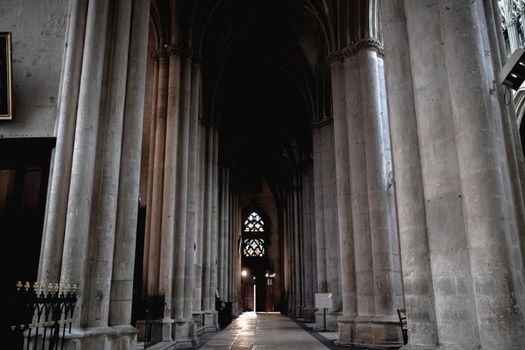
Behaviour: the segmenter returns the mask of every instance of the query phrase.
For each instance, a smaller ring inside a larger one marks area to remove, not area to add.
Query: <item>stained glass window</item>
[[[248,239],[244,239],[244,248],[243,252],[244,256],[249,257],[263,257],[265,253],[264,244],[264,239],[260,238],[250,238]]]
[[[264,223],[262,219],[257,213],[254,212],[253,211],[245,221],[244,224],[244,232],[264,232]]]

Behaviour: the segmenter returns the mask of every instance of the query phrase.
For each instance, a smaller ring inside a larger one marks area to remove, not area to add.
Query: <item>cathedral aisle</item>
[[[228,327],[221,331],[199,349],[218,350],[237,350],[241,349],[262,350],[270,349],[274,350],[283,349],[291,350],[296,349],[307,350],[328,349],[289,318],[276,313],[259,313],[249,312],[243,314],[235,320]]]

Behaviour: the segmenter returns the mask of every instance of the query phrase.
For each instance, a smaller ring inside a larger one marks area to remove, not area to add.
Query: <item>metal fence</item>
[[[13,349],[38,350],[56,350],[64,348],[65,333],[71,333],[72,318],[77,300],[77,285],[50,283],[24,283],[17,281],[15,297],[9,326],[10,344]]]

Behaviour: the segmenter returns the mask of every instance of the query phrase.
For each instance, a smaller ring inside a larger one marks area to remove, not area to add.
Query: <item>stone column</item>
[[[100,189],[93,196],[94,206],[92,215],[94,224],[90,231],[90,237],[88,245],[89,261],[86,272],[86,279],[90,281],[88,286],[84,287],[85,322],[88,327],[108,327],[109,307],[113,260],[117,208],[122,140],[127,79],[131,16],[131,2],[122,0],[115,3],[114,11],[116,20],[110,30],[113,39],[109,63],[111,68],[110,75],[103,78],[108,87],[104,108],[99,111],[102,134],[98,138],[101,143],[101,147],[95,167],[95,187]]]
[[[286,293],[287,306],[288,310],[287,311],[290,316],[293,317],[294,309],[294,303],[293,292],[294,286],[293,282],[294,276],[294,272],[292,268],[293,264],[293,244],[292,221],[292,215],[291,211],[292,201],[290,189],[286,189],[286,193],[283,217],[284,225],[284,230],[283,234],[284,238],[283,246],[285,271],[284,281],[285,279],[284,289]]]
[[[158,103],[161,98],[168,107],[157,112],[165,114],[162,122],[165,129],[164,140],[164,158],[160,165],[154,164],[155,168],[159,167],[162,172],[161,178],[163,182],[160,202],[161,210],[159,233],[160,257],[155,257],[159,265],[159,285],[157,293],[165,297],[165,305],[162,332],[163,341],[172,341],[172,309],[174,301],[172,291],[173,280],[174,238],[174,228],[176,200],[175,188],[178,165],[178,159],[177,148],[180,141],[178,136],[180,125],[181,111],[181,86],[181,52],[174,46],[170,46],[169,51],[169,63],[167,85],[167,95],[158,94]],[[158,122],[162,121],[159,115]],[[157,127],[161,126],[157,122]],[[152,227],[156,225],[152,222]]]
[[[225,268],[225,261],[224,257],[225,251],[225,235],[226,231],[225,226],[225,219],[226,215],[225,206],[225,175],[226,171],[225,167],[222,166],[220,167],[219,176],[220,187],[219,192],[219,202],[220,204],[218,208],[219,220],[219,231],[218,248],[219,252],[218,257],[218,284],[219,296],[221,300],[225,301],[224,295],[224,291]]]
[[[80,287],[78,306],[82,305],[83,299],[82,291],[87,287],[89,282],[85,281],[84,276],[88,254],[88,239],[90,231],[91,209],[93,190],[95,164],[96,158],[99,115],[102,95],[101,90],[106,44],[106,36],[109,8],[107,2],[94,0],[89,2],[87,14],[85,42],[79,95],[71,178],[68,200],[61,274],[61,282],[68,283],[77,283]],[[78,307],[75,312],[73,324],[77,327],[86,325],[86,312],[82,312],[82,308]]]
[[[233,276],[231,269],[230,260],[230,256],[232,253],[230,246],[231,239],[229,226],[231,213],[230,208],[230,187],[229,183],[230,179],[230,172],[229,168],[225,168],[225,180],[224,195],[225,199],[224,204],[224,212],[225,220],[224,227],[225,231],[223,236],[225,241],[224,244],[224,253],[223,257],[224,261],[224,274],[222,284],[223,282],[223,300],[227,301],[231,301],[230,297],[230,293],[229,282]]]
[[[204,261],[205,239],[206,219],[205,212],[206,196],[205,198],[206,178],[206,128],[203,123],[202,119],[199,118],[198,123],[198,165],[197,188],[198,194],[197,211],[196,215],[197,219],[196,253],[195,274],[195,291],[193,305],[194,311],[201,322],[200,327],[204,324],[202,313],[203,307],[203,277]]]
[[[490,112],[487,77],[483,39],[480,30],[486,30],[486,24],[478,17],[477,4],[469,3],[456,3],[449,1],[439,1],[439,10],[444,48],[444,52],[459,165],[459,179],[463,196],[463,206],[473,284],[481,346],[488,349],[508,349],[517,348],[525,339],[523,314],[524,298],[516,299],[510,297],[516,287],[509,259],[508,242],[500,236],[502,232],[508,241],[512,235],[509,223],[501,219],[510,216],[505,207],[506,195],[504,188],[502,171],[500,164],[497,143],[503,135],[494,136],[495,126],[500,123]],[[522,274],[517,284],[523,283],[523,267]],[[465,66],[472,68],[466,71]]]
[[[515,222],[515,227],[511,230],[516,231],[516,237],[511,239],[514,243],[510,249],[512,255],[520,256],[520,252],[525,251],[525,191],[522,190],[525,183],[525,164],[524,155],[522,151],[522,143],[520,139],[519,126],[516,122],[516,108],[513,103],[507,105],[506,100],[507,89],[502,85],[495,85],[498,98],[492,100],[492,113],[496,114],[501,112],[501,118],[503,133],[503,143],[499,143],[500,147],[504,147],[508,157],[508,171],[503,171],[505,191],[511,194],[512,200],[506,202],[510,216],[509,215],[510,222]],[[491,51],[492,67],[488,72],[493,77],[497,76],[501,67],[507,60],[507,54],[503,47],[504,41],[500,25],[501,21],[499,12],[494,12],[494,5],[497,10],[497,4],[493,1],[486,0],[484,3],[485,16],[487,23],[488,38]],[[511,259],[511,266],[516,271],[515,275],[519,275],[518,270],[521,270],[523,265],[519,263],[519,259]],[[525,2],[520,0],[519,5],[523,10]],[[525,288],[520,294],[525,295]],[[525,261],[525,256],[522,255],[522,261]],[[500,101],[505,101],[505,103],[500,103]]]
[[[217,311],[215,309],[215,300],[218,283],[217,277],[218,275],[217,267],[218,251],[218,232],[219,228],[218,211],[219,175],[218,177],[218,144],[219,136],[218,129],[213,128],[213,135],[212,174],[212,186],[211,229],[211,249],[210,280],[210,299],[209,304],[213,314],[213,324],[216,330],[218,327]]]
[[[338,241],[337,193],[335,174],[335,154],[334,150],[333,125],[330,120],[330,123],[320,128],[322,141],[321,152],[323,200],[323,215],[324,243],[326,249],[326,253],[325,257],[326,261],[327,287],[326,292],[332,293],[333,307],[327,311],[326,322],[326,328],[330,330],[337,330],[337,317],[341,309],[341,288],[339,279],[340,273],[340,262],[338,250],[331,250],[333,243]],[[317,321],[321,321],[320,316]]]
[[[188,320],[192,320],[195,282],[196,278],[195,268],[196,256],[196,237],[198,216],[198,203],[200,194],[196,188],[198,188],[198,170],[199,144],[198,135],[199,123],[200,101],[200,67],[197,62],[193,62],[191,73],[191,96],[190,100],[191,106],[189,132],[189,162],[188,166],[189,170],[188,181],[188,202],[187,223],[186,228],[187,232],[186,243],[186,259],[184,301],[184,318]]]
[[[156,120],[157,100],[158,95],[157,91],[159,76],[159,61],[158,57],[155,53],[153,56],[153,81],[150,96],[151,101],[149,143],[148,166],[146,209],[146,218],[144,243],[143,266],[142,296],[146,296],[152,289],[149,276],[150,266],[149,254],[150,250],[151,229],[153,200],[153,186],[154,170],[155,148]]]
[[[317,291],[324,294],[327,290],[326,273],[326,259],[325,261],[326,252],[324,234],[323,200],[322,175],[321,148],[322,140],[319,126],[315,125],[312,130],[313,136],[313,161],[314,183],[315,221],[315,229],[317,277]]]
[[[390,34],[396,34],[395,42],[407,43],[410,65],[404,62],[402,70],[389,67],[389,85],[411,79],[408,83],[394,86],[403,94],[401,99],[395,95],[390,102],[391,111],[396,114],[391,120],[408,120],[406,110],[396,106],[399,100],[408,105],[408,115],[414,114],[417,125],[403,140],[418,141],[425,209],[431,273],[436,315],[437,341],[441,347],[503,349],[518,348],[525,336],[523,315],[520,309],[524,302],[519,286],[523,280],[523,269],[515,263],[517,242],[516,216],[512,214],[514,196],[512,187],[508,182],[509,156],[503,145],[509,135],[502,130],[501,117],[495,107],[503,102],[500,94],[492,94],[488,88],[496,70],[490,56],[499,54],[492,35],[487,35],[486,9],[488,2],[419,1],[405,0],[404,5],[406,20],[406,32],[403,28],[403,15],[397,6],[386,16],[388,25],[394,26]],[[405,256],[426,254],[424,237],[403,248],[403,261],[409,273],[415,271],[405,260]],[[416,315],[409,315],[409,325],[421,309],[431,311],[431,305],[416,306],[416,300],[407,299],[407,309],[416,309]],[[434,324],[430,321],[429,335],[415,333],[425,342],[432,343]],[[408,293],[425,296],[431,294],[423,289],[413,292],[414,286],[405,284]],[[395,57],[393,63],[401,61],[397,49],[389,48]],[[404,228],[400,235],[403,241],[411,237]],[[410,112],[410,99],[413,93],[415,112]],[[402,149],[403,145],[395,144],[395,149]],[[409,349],[417,348],[414,343]]]
[[[403,0],[387,0],[381,2],[384,38],[387,43],[395,42],[397,45],[385,45],[385,51],[387,72],[386,76],[388,89],[389,112],[393,150],[398,218],[403,274],[405,307],[408,318],[408,343],[426,346],[436,345],[438,341],[433,288],[432,284],[429,246],[426,223],[425,201],[423,189],[422,174],[411,73],[410,54]]]
[[[302,252],[304,268],[304,304],[303,315],[305,322],[311,322],[315,321],[315,313],[314,294],[316,289],[315,268],[315,237],[314,214],[313,203],[312,164],[308,163],[304,168],[302,178],[302,197],[303,217],[302,215],[304,241]]]
[[[336,61],[331,65],[332,77],[333,111],[334,119],[334,133],[336,165],[337,199],[339,239],[339,248],[341,263],[342,314],[338,319],[338,331],[339,329],[338,343],[344,344],[351,339],[355,329],[353,325],[357,312],[356,286],[355,284],[354,247],[352,221],[352,213],[350,197],[349,156],[347,117],[347,112],[345,104],[345,75],[343,62]]]
[[[66,39],[68,44],[65,51],[60,83],[59,105],[56,129],[56,141],[50,177],[43,234],[39,273],[39,281],[58,281],[60,277],[61,261],[62,255],[58,253],[62,251],[64,238],[68,198],[71,175],[72,160],[76,122],[76,110],[79,94],[79,82],[81,73],[87,10],[87,0],[69,1],[67,29]]]
[[[213,317],[211,314],[214,304],[210,304],[211,267],[212,241],[212,210],[213,172],[213,135],[211,127],[206,127],[206,165],[205,163],[206,174],[205,203],[204,202],[205,219],[204,242],[203,275],[202,308],[205,313],[204,324],[208,329],[213,329]]]
[[[118,194],[119,192],[115,238],[116,243],[114,253],[109,316],[109,324],[114,327],[124,328],[130,328],[132,304],[135,255],[136,231],[137,223],[141,153],[141,143],[142,135],[147,52],[149,13],[149,0],[134,0],[133,5],[130,46],[130,58],[128,64],[128,70],[126,92],[121,160],[121,167]],[[129,344],[121,344],[123,348],[132,346]]]
[[[422,172],[430,256],[435,302],[436,320],[439,343],[460,345],[479,344],[479,331],[477,327],[471,275],[464,219],[463,201],[459,179],[459,162],[453,124],[448,87],[447,74],[442,48],[441,27],[437,1],[405,1],[405,13],[407,17],[407,30],[410,48],[410,55],[416,112],[416,117]],[[427,65],[432,65],[432,70],[422,68]],[[418,29],[420,34],[415,34]]]
[[[395,309],[402,307],[401,284],[401,276],[398,249],[397,234],[397,224],[393,216],[395,209],[392,203],[393,193],[393,176],[391,162],[390,138],[387,111],[383,109],[385,97],[382,93],[384,85],[384,74],[382,70],[382,59],[374,49],[370,50],[362,50],[358,55],[360,78],[362,88],[361,92],[365,140],[366,172],[368,191],[368,210],[373,258],[374,290],[374,297],[376,321],[383,323],[383,326],[377,326],[385,332],[384,339],[376,339],[382,344],[393,346],[399,346],[398,327],[399,320]]]
[[[347,294],[345,300],[349,309],[343,309],[343,316],[340,321],[338,343],[343,344],[371,347],[398,347],[402,344],[396,309],[403,305],[394,198],[391,161],[388,118],[386,108],[383,72],[382,51],[380,43],[374,39],[362,39],[331,55],[332,69],[336,148],[338,172],[337,182],[339,197],[339,218],[343,218],[339,225],[340,231],[341,259]],[[353,89],[354,84],[359,84],[360,89]]]
[[[168,259],[166,252],[161,256],[160,248],[162,215],[163,193],[164,165],[165,138],[166,136],[166,116],[168,88],[168,60],[164,49],[160,49],[157,54],[158,56],[158,78],[156,114],[155,128],[152,132],[152,136],[155,140],[154,147],[154,156],[150,161],[150,165],[153,169],[152,175],[151,202],[151,206],[147,209],[151,213],[149,217],[150,221],[146,223],[149,228],[148,237],[148,244],[149,250],[144,254],[147,259],[148,270],[147,291],[147,296],[153,296],[159,294],[160,265],[160,261]],[[170,305],[169,300],[171,299],[169,295],[164,295],[168,300],[168,305]],[[164,272],[164,275],[168,276],[170,275]],[[166,316],[170,315],[165,311]]]
[[[184,344],[191,342],[188,338],[188,320],[184,318],[185,271],[186,269],[186,264],[190,263],[187,258],[186,254],[188,191],[189,151],[190,110],[191,102],[191,60],[185,56],[182,65],[181,92],[180,90],[181,108],[178,135],[177,149],[178,161],[176,165],[176,182],[175,193],[176,191],[174,245],[173,274],[172,301],[173,301],[172,316],[174,320],[173,338],[176,344]]]
[[[53,254],[62,254],[61,283],[78,283],[80,292],[73,320],[73,331],[66,341],[66,347],[73,349],[106,349],[135,348],[136,330],[130,326],[131,302],[139,176],[144,96],[149,0],[107,2],[94,0],[85,7],[85,3],[72,3],[70,18],[86,29],[84,38],[79,41],[83,46],[82,68],[80,76],[75,76],[74,67],[67,67],[70,86],[71,90],[66,94],[64,90],[67,86],[61,86],[61,96],[77,94],[74,86],[79,86],[76,116],[69,116],[75,124],[74,143],[68,188],[67,209],[64,214],[59,207],[49,207],[54,211],[48,219],[48,224],[57,225],[65,221],[64,249]],[[69,136],[59,133],[69,128],[71,124],[60,126],[58,136],[62,138],[58,143],[63,145],[62,156],[66,157]],[[41,270],[43,279],[52,274],[45,256],[46,245],[44,244]],[[66,65],[76,55],[66,49]],[[67,45],[73,50],[79,49],[74,39]],[[67,176],[57,170],[53,176],[61,176],[67,182]],[[63,101],[64,108],[70,108],[71,101]],[[126,171],[126,177],[122,178],[122,171]],[[119,248],[114,242],[119,238]],[[84,19],[78,18],[83,13]]]
[[[302,295],[303,289],[302,287],[304,271],[304,267],[301,262],[302,250],[301,251],[302,240],[303,240],[301,236],[303,233],[301,222],[300,192],[301,190],[300,179],[296,179],[294,188],[292,194],[292,213],[293,217],[292,228],[293,241],[292,239],[293,260],[292,262],[294,267],[293,271],[294,287],[294,302],[295,310],[294,308],[295,317],[302,318],[303,315],[302,310],[304,306]]]

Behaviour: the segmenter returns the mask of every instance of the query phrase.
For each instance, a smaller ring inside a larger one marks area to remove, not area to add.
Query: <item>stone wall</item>
[[[4,0],[0,8],[0,32],[12,32],[13,66],[13,107],[14,117],[12,121],[5,121],[0,124],[0,137],[47,137],[54,136],[54,131],[58,101],[59,85],[65,39],[68,2],[62,0],[28,1]]]

